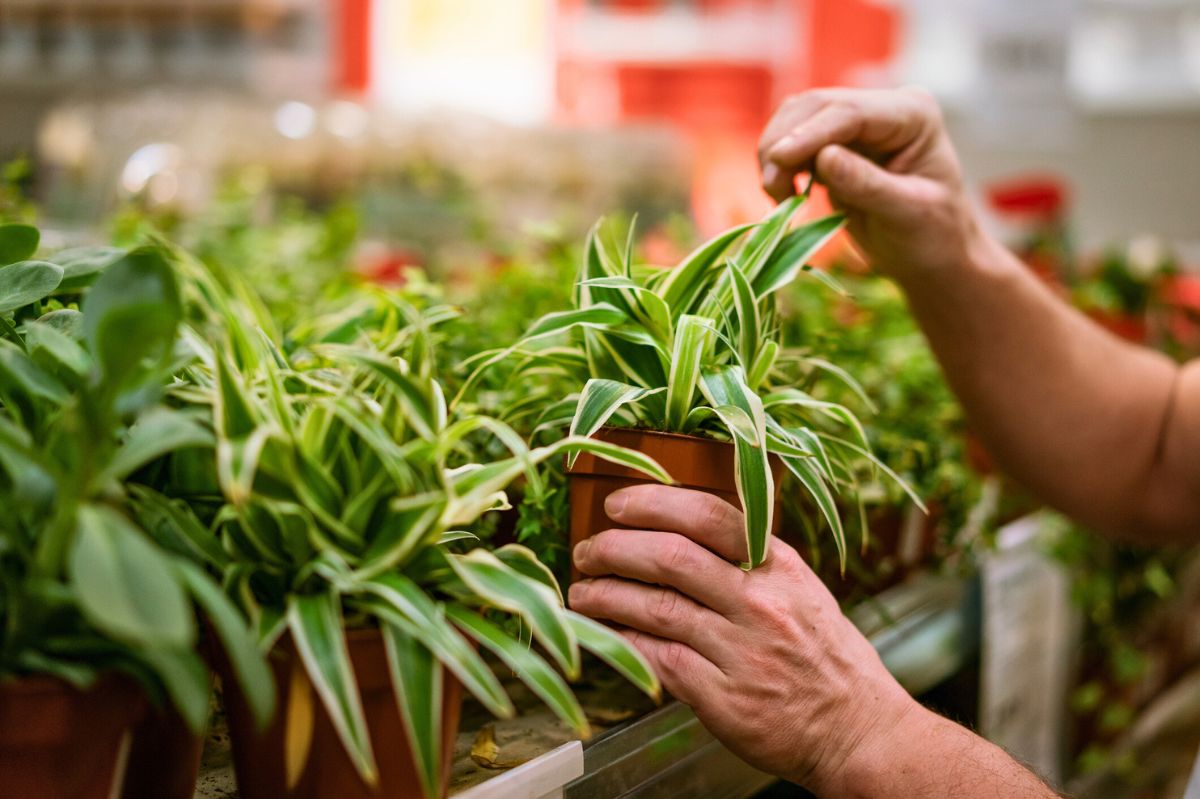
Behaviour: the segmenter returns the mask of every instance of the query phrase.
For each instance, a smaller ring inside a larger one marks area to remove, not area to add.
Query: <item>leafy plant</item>
[[[807,265],[807,260],[843,226],[841,216],[831,216],[788,229],[805,197],[789,199],[760,224],[735,228],[702,245],[673,270],[634,265],[631,233],[620,245],[602,222],[589,237],[571,309],[548,314],[533,324],[515,346],[483,353],[471,362],[475,370],[458,395],[460,401],[493,364],[512,359],[518,364],[514,374],[535,380],[564,379],[579,393],[539,410],[538,430],[565,426],[573,436],[591,436],[608,424],[719,438],[734,444],[738,493],[745,511],[749,567],[759,565],[765,557],[773,521],[774,480],[769,459],[774,455],[814,499],[844,558],[846,537],[836,501],[838,492],[852,491],[862,474],[878,469],[900,481],[872,455],[863,426],[845,405],[824,401],[799,388],[814,372],[856,386],[844,370],[814,354],[785,347],[775,303],[776,293],[804,273],[839,291],[834,280]]]
[[[31,261],[40,243],[37,229],[21,224],[0,225],[0,444],[0,574],[0,675],[45,673],[85,686],[105,670],[123,670],[139,678],[152,694],[167,693],[191,728],[198,730],[206,720],[210,689],[208,672],[197,654],[194,608],[201,610],[229,652],[259,720],[269,718],[274,697],[269,672],[242,617],[216,584],[190,561],[163,547],[133,514],[141,470],[173,450],[212,449],[214,438],[195,413],[163,403],[164,388],[190,356],[176,347],[182,308],[175,273],[161,249],[150,247],[127,252],[104,249],[73,250]]]
[[[264,649],[289,634],[347,752],[366,781],[375,780],[375,763],[345,640],[345,628],[378,628],[384,637],[392,680],[427,796],[439,796],[442,665],[493,713],[510,716],[514,706],[469,640],[498,657],[569,725],[586,735],[587,720],[556,667],[573,678],[580,670],[580,646],[596,654],[654,697],[660,689],[643,659],[616,633],[566,610],[554,579],[529,550],[519,546],[457,551],[471,536],[460,529],[487,510],[504,504],[503,487],[520,474],[537,481],[536,464],[570,451],[586,450],[669,481],[659,465],[641,454],[576,436],[531,450],[507,427],[484,416],[451,418],[434,371],[430,327],[446,317],[436,306],[420,313],[393,295],[366,293],[350,306],[354,312],[312,321],[285,336],[286,348],[263,327],[260,314],[227,279],[206,278],[201,273],[193,282],[226,338],[198,337],[190,342],[199,358],[173,393],[179,398],[212,406],[216,468],[192,473],[178,462],[163,496],[144,495],[166,515],[176,506],[166,496],[185,498],[193,508],[209,508],[198,524],[175,524],[176,530],[225,582],[255,626]],[[493,436],[509,450],[507,456],[480,464],[460,461],[465,441],[480,433]],[[543,658],[493,617],[518,619],[546,654]]]

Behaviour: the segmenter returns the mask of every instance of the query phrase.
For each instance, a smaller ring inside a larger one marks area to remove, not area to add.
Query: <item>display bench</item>
[[[671,702],[641,717],[617,725],[586,742],[550,743],[547,750],[521,765],[472,784],[460,784],[450,794],[458,799],[615,799],[619,797],[665,797],[688,796],[732,799],[751,796],[775,783],[775,778],[751,768],[713,738],[685,705]],[[910,693],[920,695],[949,679],[974,660],[980,645],[980,594],[977,580],[921,574],[854,608],[848,615],[872,642],[887,667]],[[198,799],[236,797],[231,770],[227,763],[204,769]],[[460,743],[458,761],[470,761],[470,746]],[[541,739],[554,742],[553,732]],[[543,726],[552,727],[555,723],[548,718]]]

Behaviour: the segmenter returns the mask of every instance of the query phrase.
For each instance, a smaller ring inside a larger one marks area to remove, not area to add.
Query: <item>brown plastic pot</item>
[[[0,683],[0,797],[51,799],[110,799],[124,771],[124,760],[133,726],[145,709],[144,693],[134,681],[122,675],[105,675],[87,690],[80,690],[57,678],[38,675]]]
[[[736,487],[734,446],[730,443],[679,434],[620,428],[602,428],[593,438],[642,452],[662,465],[679,486],[712,494],[741,509]],[[582,452],[568,471],[570,510],[570,541],[572,549],[581,541],[614,526],[605,511],[604,502],[609,495],[620,489],[654,481],[634,469],[606,461],[590,453]],[[774,533],[778,531],[782,517],[779,500],[784,466],[778,458],[772,456],[771,461],[775,485]],[[572,580],[578,580],[581,575],[572,566]]]
[[[222,652],[216,658],[222,682],[240,799],[418,799],[423,794],[391,683],[382,636],[376,629],[347,632],[348,645],[378,770],[378,783],[371,787],[361,779],[310,682],[290,637],[283,638],[270,655],[278,692],[277,712],[268,727],[260,733]],[[462,702],[461,685],[445,672],[443,704],[443,785],[448,783]],[[285,751],[286,729],[289,713],[303,718],[311,710],[311,738],[306,759],[293,785],[289,786]]]
[[[173,706],[161,707],[150,707],[134,729],[121,799],[192,799],[195,794],[204,742],[203,736],[194,733]]]

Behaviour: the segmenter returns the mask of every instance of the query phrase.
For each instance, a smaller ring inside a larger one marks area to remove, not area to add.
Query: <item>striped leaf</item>
[[[411,753],[425,799],[439,799],[442,795],[442,714],[443,680],[442,668],[431,652],[415,638],[396,625],[384,623],[381,629],[383,635],[393,690],[407,736]]]
[[[686,424],[688,415],[691,410],[703,363],[709,357],[717,335],[710,320],[700,316],[683,315],[678,320],[671,360],[671,369],[667,386],[665,429],[669,431],[681,431]]]
[[[762,321],[759,311],[758,302],[746,278],[737,266],[731,264],[728,269],[729,278],[733,288],[734,307],[737,317],[737,351],[740,361],[746,369],[750,370],[757,359],[758,349],[762,341]]]
[[[845,534],[833,493],[818,470],[817,466],[811,458],[799,458],[784,456],[783,461],[788,470],[797,478],[817,504],[819,510],[831,529],[838,552],[840,566],[844,573],[846,563],[846,547]]]
[[[702,386],[706,396],[719,415],[726,406],[736,407],[752,420],[755,437],[753,442],[742,435],[734,435],[735,457],[735,475],[739,497],[743,507],[750,569],[760,565],[766,556],[773,524],[775,487],[766,444],[766,421],[761,399],[747,386],[741,368],[732,366],[704,372]]]
[[[412,625],[408,633],[420,639],[455,676],[467,690],[495,715],[506,718],[513,715],[514,707],[493,672],[461,635],[446,621],[444,608],[433,600],[414,582],[406,576],[393,572],[361,582],[356,588],[376,598],[377,602],[372,607],[372,612],[393,624]]]
[[[541,582],[528,578],[504,564],[495,555],[483,550],[474,550],[466,555],[450,555],[447,559],[456,574],[471,591],[492,606],[520,616],[530,627],[534,636],[550,654],[569,677],[578,677],[580,666],[579,653],[574,633],[565,620],[565,611],[557,594]]]
[[[494,654],[564,722],[584,738],[590,737],[590,728],[582,707],[560,675],[528,646],[509,636],[498,627],[482,617],[459,606],[452,605],[447,607],[447,616],[469,636]]]
[[[331,592],[312,595],[291,595],[288,599],[288,626],[311,683],[319,696],[345,750],[363,781],[372,787],[377,781],[377,772],[360,696],[343,633],[338,597]]]
[[[844,295],[845,289],[830,277],[806,266],[808,261],[832,238],[845,226],[845,215],[835,214],[802,225],[783,236],[752,281],[754,293],[760,299],[791,283],[802,270],[810,271],[816,279],[820,280]]]
[[[567,618],[583,648],[593,653],[627,679],[640,690],[657,702],[661,699],[661,685],[652,668],[636,648],[620,635],[608,627],[572,611],[567,611]]]
[[[744,225],[728,230],[700,246],[675,268],[671,270],[657,289],[675,317],[690,312],[695,301],[711,279],[711,273],[721,257],[738,238],[755,226],[751,225]]]
[[[648,389],[600,378],[592,378],[585,385],[580,397],[575,415],[571,423],[570,436],[590,437],[610,420],[612,416],[624,405],[637,402],[650,394],[662,392],[662,388]],[[568,455],[568,468],[572,467],[579,451]]]

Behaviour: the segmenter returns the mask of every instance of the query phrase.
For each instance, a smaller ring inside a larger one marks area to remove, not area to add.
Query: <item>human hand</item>
[[[911,88],[892,90],[821,89],[790,96],[776,112],[760,138],[759,153],[764,189],[779,202],[795,193],[796,175],[807,172],[828,189],[833,204],[847,213],[849,231],[872,264],[899,279],[936,270],[964,266],[983,238],[964,191],[960,166],[936,101],[925,91]]]
[[[569,601],[575,611],[615,623],[652,664],[668,692],[693,709],[703,724],[732,751],[758,768],[833,795],[840,794],[861,761],[876,762],[882,743],[921,709],[890,676],[871,645],[842,614],[832,596],[794,549],[776,538],[762,566],[746,572],[736,564],[747,560],[741,512],[727,503],[706,493],[658,485],[641,485],[615,492],[605,504],[609,517],[625,529],[607,530],[576,546],[574,562],[587,579],[570,586]]]

